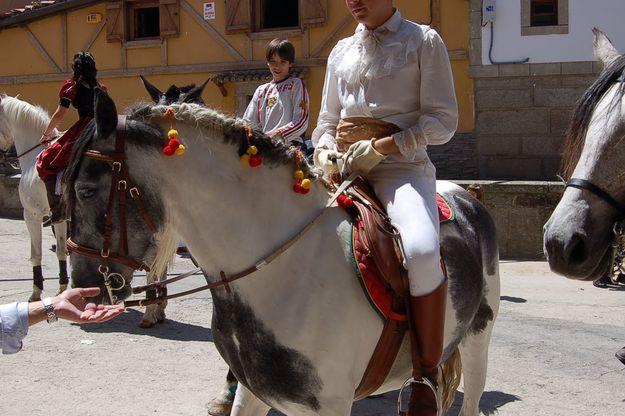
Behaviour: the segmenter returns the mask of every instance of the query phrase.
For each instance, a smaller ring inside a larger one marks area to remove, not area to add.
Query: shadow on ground
[[[355,403],[352,409],[352,416],[382,416],[395,415],[397,402],[398,391],[394,391],[382,395],[361,400]],[[498,409],[509,403],[521,400],[518,396],[498,391],[487,391],[483,393],[480,402],[480,413],[486,416],[491,416],[496,414]],[[462,392],[457,392],[452,406],[448,411],[446,416],[458,416],[461,408],[462,402],[464,396]],[[268,416],[281,416],[282,414],[272,409]],[[404,401],[408,400],[407,393]]]
[[[213,342],[212,330],[210,328],[201,326],[174,321],[167,319],[162,323],[158,324],[151,328],[140,328],[139,324],[143,316],[143,312],[132,309],[127,309],[127,311],[113,320],[101,325],[80,325],[81,329],[88,333],[125,333],[135,335],[141,335],[164,339],[180,341],[192,341]]]

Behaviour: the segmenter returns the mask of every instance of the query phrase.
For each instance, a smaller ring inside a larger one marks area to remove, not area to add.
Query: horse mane
[[[625,54],[616,59],[616,61],[602,72],[598,78],[585,92],[579,100],[574,111],[571,122],[565,135],[564,155],[561,164],[561,170],[562,176],[566,179],[570,178],[579,160],[585,141],[587,131],[594,111],[597,105],[611,86],[624,74],[625,66]],[[615,96],[610,108],[614,108],[622,99],[625,94],[625,84],[623,81],[619,86],[616,96]]]
[[[46,110],[40,106],[31,104],[16,97],[9,96],[5,94],[1,94],[3,108],[7,115],[21,125],[30,125],[34,129],[43,133],[50,120],[50,117]]]
[[[262,156],[264,163],[271,165],[280,165],[289,164],[298,165],[307,177],[316,178],[318,173],[301,155],[300,151],[266,135],[259,128],[248,126],[243,119],[229,116],[216,110],[193,103],[172,104],[167,106],[142,103],[132,107],[127,110],[128,119],[148,123],[153,119],[162,118],[166,109],[171,108],[174,112],[174,119],[222,136],[223,141],[237,146],[239,156],[245,154],[248,146],[248,140],[247,135],[248,127],[253,135],[249,138],[249,144],[255,145],[258,149],[258,154]],[[156,145],[163,147],[164,143],[164,140]],[[205,140],[212,140],[209,135]]]

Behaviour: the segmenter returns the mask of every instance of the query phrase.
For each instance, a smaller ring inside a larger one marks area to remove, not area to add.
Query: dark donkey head
[[[205,106],[205,103],[201,96],[205,87],[209,80],[198,86],[192,84],[187,86],[179,87],[172,85],[163,93],[155,86],[148,81],[144,76],[140,75],[140,76],[145,88],[154,102],[159,105],[169,105],[175,103],[193,103]]]
[[[112,185],[114,163],[85,156],[85,151],[114,152],[117,133],[118,114],[114,102],[106,93],[97,88],[95,102],[95,117],[85,129],[74,147],[73,155],[64,175],[64,202],[71,214],[70,237],[75,244],[101,252],[104,244],[104,236],[107,215],[111,215],[110,250],[111,255],[119,254],[123,235],[120,225],[120,213],[125,213],[127,242],[127,258],[146,263],[154,269],[153,261],[160,255],[162,249],[177,244],[167,242],[162,229],[164,208],[157,194],[158,183],[151,179],[136,174],[143,169],[130,169],[123,188],[136,188],[152,222],[157,230],[156,235],[151,232],[137,205],[127,194],[125,208],[120,206],[120,195],[116,192],[114,204],[109,204],[111,190],[119,186],[119,178]],[[74,287],[101,287],[101,293],[96,301],[107,301],[103,277],[98,268],[104,264],[114,276],[115,285],[120,288],[114,293],[120,301],[131,295],[130,285],[134,269],[115,261],[89,257],[73,251],[70,257],[72,269],[72,279]],[[157,148],[157,143],[164,141],[165,133],[157,127],[128,119],[126,126],[126,143],[124,150],[140,145],[142,155]],[[159,273],[166,268],[159,265],[154,272]]]

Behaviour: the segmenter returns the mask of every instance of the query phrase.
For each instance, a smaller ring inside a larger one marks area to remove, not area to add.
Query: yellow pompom
[[[168,131],[168,138],[173,139],[178,139],[179,135],[177,130],[173,129],[172,129]]]
[[[175,154],[178,155],[183,155],[186,151],[186,147],[182,144],[181,143],[177,149],[176,148]]]
[[[309,179],[303,179],[301,182],[301,184],[302,188],[306,189],[310,189],[311,185],[312,185],[312,181]]]
[[[245,154],[241,156],[240,160],[243,165],[248,166],[249,166],[249,162],[250,156],[251,155]]]
[[[302,170],[296,170],[294,173],[294,178],[299,181],[303,180],[304,178],[304,174]]]
[[[252,155],[256,155],[258,152],[258,150],[256,146],[252,145],[250,146],[249,146],[247,150],[247,154]]]

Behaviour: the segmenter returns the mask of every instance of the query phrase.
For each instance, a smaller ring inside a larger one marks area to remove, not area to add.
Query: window
[[[129,4],[128,15],[130,24],[129,33],[129,40],[137,40],[158,38],[160,35],[160,22],[159,7],[158,3],[139,3],[138,2]]]
[[[533,0],[531,3],[531,7],[530,26],[553,26],[558,24],[558,19],[557,0]]]
[[[299,27],[299,9],[298,0],[255,0],[256,31],[272,29],[273,30],[287,28]]]
[[[521,32],[522,36],[544,35],[565,34],[569,34],[569,18],[568,16],[569,0],[521,0]]]

